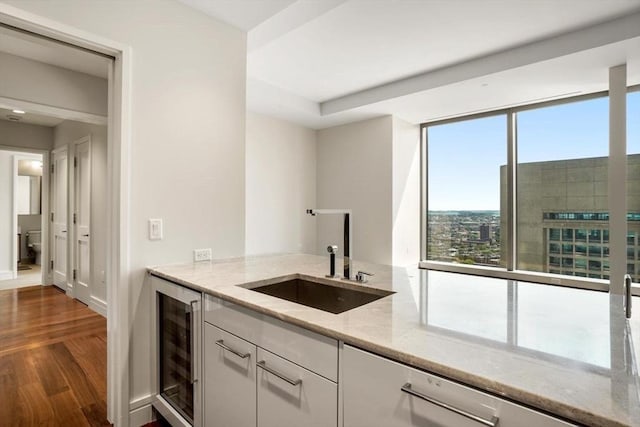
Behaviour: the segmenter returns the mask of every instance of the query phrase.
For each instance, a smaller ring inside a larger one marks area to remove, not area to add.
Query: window
[[[426,217],[423,266],[447,270],[476,272],[491,275],[492,268],[514,271],[512,278],[532,277],[535,281],[558,282],[541,273],[609,280],[610,235],[609,176],[609,99],[605,93],[548,103],[509,109],[486,114],[423,125],[423,139],[425,151]],[[616,183],[627,188],[627,272],[636,276],[640,270],[638,248],[640,241],[640,119],[640,87],[628,93],[627,182]],[[561,283],[606,290],[602,283],[574,280],[567,276]],[[617,245],[623,244],[616,234]],[[492,267],[481,270],[475,266]],[[614,264],[614,270],[623,266]]]
[[[598,249],[587,245],[591,236],[600,243],[600,230],[595,228],[595,224],[606,228],[608,220],[607,208],[608,101],[605,97],[585,101],[569,103],[517,112],[517,183],[516,196],[518,203],[516,213],[517,269],[538,272],[548,272],[544,265],[539,264],[540,255],[550,251],[550,246],[544,244],[544,228],[553,225],[562,225],[562,242],[575,242],[575,258],[567,258],[563,266],[567,269],[569,261],[573,261],[574,269],[563,272],[574,277],[587,268],[587,260],[581,257],[596,256]]]
[[[428,182],[435,183],[429,189],[427,201],[427,259],[447,262],[482,265],[505,266],[501,254],[501,232],[502,226],[500,212],[501,188],[501,165],[506,164],[506,116],[498,116],[429,127],[427,137],[429,141],[428,164]]]

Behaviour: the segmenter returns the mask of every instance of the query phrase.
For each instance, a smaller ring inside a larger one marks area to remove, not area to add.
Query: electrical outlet
[[[207,261],[212,259],[212,252],[211,248],[208,248],[204,249],[194,249],[193,253],[194,255],[194,262],[203,261]]]

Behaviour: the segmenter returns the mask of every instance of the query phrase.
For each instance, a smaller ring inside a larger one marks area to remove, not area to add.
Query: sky
[[[429,193],[428,198],[429,210],[500,210],[500,186],[499,167],[506,164],[507,154],[506,140],[507,128],[506,116],[502,115],[435,126],[428,128],[428,167]],[[518,163],[608,156],[608,97],[591,100],[520,112],[517,116],[518,140]],[[627,111],[627,153],[640,154],[640,91],[628,94]]]

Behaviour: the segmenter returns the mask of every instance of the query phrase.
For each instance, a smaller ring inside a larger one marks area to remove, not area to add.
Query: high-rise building
[[[601,279],[609,279],[609,230],[607,157],[517,164],[517,177],[518,195],[516,224],[518,269]],[[628,155],[627,186],[627,271],[637,283],[640,279],[640,155]],[[506,166],[501,169],[501,227],[506,230]],[[506,236],[501,235],[501,258],[506,259]]]
[[[484,224],[480,225],[480,240],[483,241],[490,241],[491,239],[491,225],[487,224]]]

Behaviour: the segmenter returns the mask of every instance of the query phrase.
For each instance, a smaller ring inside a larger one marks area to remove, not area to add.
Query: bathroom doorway
[[[0,289],[8,289],[43,284],[45,268],[43,270],[43,231],[44,221],[43,206],[47,206],[43,190],[47,184],[43,182],[45,159],[45,154],[40,152],[21,151],[0,148],[0,218]]]

